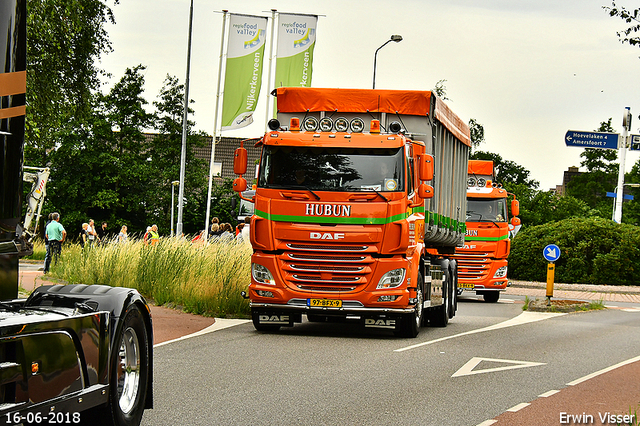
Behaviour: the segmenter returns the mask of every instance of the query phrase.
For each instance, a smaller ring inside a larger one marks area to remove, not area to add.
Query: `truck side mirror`
[[[238,175],[242,175],[246,173],[247,169],[248,156],[247,155],[247,151],[244,147],[240,147],[235,150],[234,157],[234,174]]]
[[[418,154],[418,167],[419,179],[422,181],[429,181],[433,179],[434,175],[434,159],[432,155],[428,154]]]
[[[419,185],[418,190],[418,194],[420,198],[427,199],[432,198],[434,194],[434,190],[432,186],[423,183]]]
[[[514,216],[514,217],[519,215],[519,201],[515,199],[514,198],[511,202],[511,215]]]
[[[247,188],[247,182],[244,178],[240,177],[233,180],[233,190],[236,192],[240,192],[240,193],[246,190]]]
[[[521,220],[517,217],[513,216],[515,217],[512,217],[510,222],[513,227],[515,227],[521,224]]]

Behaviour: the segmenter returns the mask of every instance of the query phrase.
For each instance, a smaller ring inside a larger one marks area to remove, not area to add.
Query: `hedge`
[[[640,285],[640,227],[626,224],[618,224],[610,220],[598,218],[572,218],[556,222],[525,228],[513,239],[509,261],[509,276],[513,279],[546,282],[548,261],[543,258],[543,248],[549,244],[557,244],[561,251],[561,256],[555,263],[555,282],[618,285]]]

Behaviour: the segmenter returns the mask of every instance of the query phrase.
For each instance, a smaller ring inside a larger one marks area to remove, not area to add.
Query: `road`
[[[504,296],[498,304],[486,304],[473,297],[463,297],[458,313],[447,328],[423,328],[417,339],[400,339],[385,331],[367,330],[352,324],[319,324],[306,322],[273,334],[256,332],[250,322],[195,337],[155,347],[154,384],[155,408],[145,412],[142,425],[272,425],[277,424],[352,425],[488,425],[508,410],[537,399],[539,395],[566,388],[568,384],[595,372],[638,356],[640,344],[640,311],[616,309],[561,315],[523,313],[521,300],[516,296]],[[628,413],[627,408],[610,406],[598,407],[586,406],[581,409],[597,417],[598,410],[622,414]],[[539,422],[532,419],[531,424],[561,424]]]

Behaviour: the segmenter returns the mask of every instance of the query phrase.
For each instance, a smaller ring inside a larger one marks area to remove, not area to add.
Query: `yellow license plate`
[[[458,283],[458,287],[461,288],[474,289],[474,284],[472,283]]]
[[[330,299],[308,299],[306,304],[310,307],[327,307],[338,308],[342,307],[342,300]]]

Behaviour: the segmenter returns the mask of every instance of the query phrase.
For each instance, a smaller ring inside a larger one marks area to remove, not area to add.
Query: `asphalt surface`
[[[308,376],[301,382],[286,379],[289,372],[280,370],[276,362],[284,355],[289,362],[296,355],[281,351],[289,343],[299,353],[332,352],[326,345],[337,335],[358,343],[339,356],[347,359],[349,369],[357,372],[362,370],[360,354],[379,351],[390,342],[347,328],[325,330],[316,324],[304,323],[286,332],[270,336],[255,332],[250,324],[195,316],[160,307],[151,307],[154,323],[154,341],[158,347],[157,357],[168,356],[169,366],[186,361],[196,368],[195,377],[182,377],[177,387],[198,388],[198,383],[216,395],[203,396],[199,404],[228,394],[241,397],[226,408],[229,418],[210,407],[203,409],[192,408],[178,424],[242,424],[233,414],[280,406],[284,411],[301,414],[282,418],[283,413],[271,412],[254,424],[273,424],[408,424],[419,416],[404,417],[395,411],[410,412],[415,404],[403,402],[389,405],[383,417],[361,418],[358,423],[349,418],[324,418],[323,413],[335,415],[339,411],[340,401],[310,403],[307,398],[321,399],[316,388],[320,386],[331,395],[335,392],[321,374],[331,373],[334,360],[313,356],[308,366],[296,365]],[[640,410],[640,352],[635,337],[640,331],[627,323],[618,323],[617,314],[622,311],[635,315],[640,314],[640,287],[556,285],[553,298],[577,300],[604,300],[609,310],[590,314],[595,320],[590,325],[602,334],[596,337],[582,333],[583,326],[571,316],[545,319],[545,323],[558,325],[557,342],[566,341],[564,346],[556,349],[565,356],[578,358],[584,366],[574,370],[572,363],[567,363],[567,373],[553,378],[524,375],[525,370],[545,371],[548,361],[560,362],[555,356],[526,345],[529,340],[538,341],[531,326],[528,338],[525,324],[519,333],[504,335],[513,347],[525,348],[508,359],[546,361],[514,373],[521,381],[522,392],[517,391],[507,397],[513,402],[512,408],[486,407],[492,399],[501,400],[503,395],[485,395],[496,375],[472,373],[483,369],[502,368],[496,360],[486,356],[462,373],[488,380],[479,386],[470,381],[468,398],[473,398],[462,410],[487,413],[486,418],[468,423],[473,416],[452,417],[451,413],[420,420],[424,424],[517,425],[602,424],[639,424],[635,412]],[[545,283],[514,282],[501,297],[501,301],[513,300],[513,308],[506,309],[500,318],[486,318],[485,304],[465,294],[467,316],[458,315],[447,329],[428,329],[429,339],[435,340],[460,333],[472,333],[483,327],[499,324],[518,315],[524,298],[545,298]],[[386,407],[384,395],[362,393],[362,389],[389,388],[387,373],[378,378],[367,376],[367,383],[356,384],[358,375],[347,381],[351,404],[361,404],[365,407],[378,397]],[[415,386],[417,395],[433,385],[432,394],[448,393],[441,387],[451,375],[450,367],[439,366],[446,371],[440,380],[429,384],[394,378],[404,386],[395,390],[399,394],[409,386]],[[35,265],[21,267],[21,286],[25,288],[46,283]],[[175,382],[173,366],[169,371],[155,369],[157,402],[163,401],[164,381]],[[620,347],[615,356],[583,363],[580,349],[590,354],[605,353],[609,347]],[[167,406],[145,413],[143,424],[162,424]],[[434,352],[425,358],[425,347],[411,351],[412,363],[419,366],[428,359],[437,361],[439,354]],[[394,362],[383,357],[370,361],[384,370],[394,367]],[[264,385],[259,393],[247,382],[252,376],[249,371]],[[298,401],[297,409],[278,399],[278,395]],[[454,352],[458,349],[439,343],[439,349]],[[210,361],[208,346],[221,360]],[[483,342],[479,333],[474,347],[482,348]],[[209,384],[206,378],[216,374],[216,385]],[[219,335],[210,332],[227,327],[232,327]],[[588,346],[581,346],[579,341],[593,338]],[[244,398],[262,403],[241,404]],[[623,330],[621,334],[608,333],[613,328]],[[626,339],[624,330],[633,335],[634,339]],[[260,362],[262,358],[271,361],[266,365]],[[216,412],[216,420],[206,417]],[[310,413],[316,413],[319,417],[309,418]],[[345,345],[345,339],[339,339],[339,345]],[[221,377],[215,371],[225,369]],[[244,342],[229,345],[230,341]],[[569,350],[573,345],[578,351]],[[392,338],[393,346],[399,346]],[[273,419],[285,419],[284,423]]]

